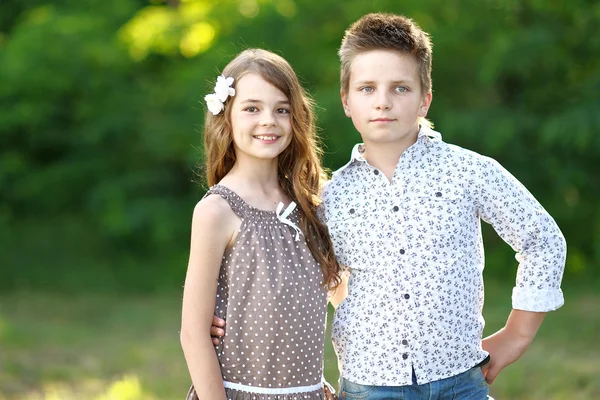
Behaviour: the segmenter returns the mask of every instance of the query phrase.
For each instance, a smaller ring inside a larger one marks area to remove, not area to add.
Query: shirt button
[[[379,170],[375,169],[377,170],[374,170],[374,174],[377,175],[379,175]]]
[[[404,249],[400,249],[399,252],[401,255],[405,254],[405,250]]]
[[[404,298],[407,299],[411,298],[410,297],[410,295],[408,294],[404,294]]]
[[[436,192],[435,195],[437,197],[442,197],[442,193],[440,192]]]
[[[404,360],[408,359],[409,355],[406,353],[405,352],[402,356],[402,357]]]
[[[402,340],[402,345],[406,346],[407,344],[408,346],[408,341],[406,340]]]
[[[349,211],[350,214],[354,214],[355,213],[355,209],[351,208]]]
[[[399,207],[398,206],[394,206],[393,209],[393,211],[397,212],[399,209]]]

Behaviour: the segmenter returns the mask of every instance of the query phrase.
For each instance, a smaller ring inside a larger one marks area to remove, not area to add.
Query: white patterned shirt
[[[332,337],[343,377],[355,383],[382,386],[411,385],[413,367],[419,384],[454,376],[471,368],[486,358],[487,354],[482,348],[484,287],[483,283],[484,253],[480,220],[490,223],[503,240],[514,249],[519,266],[512,295],[513,309],[542,312],[558,309],[564,302],[560,287],[566,256],[566,242],[556,223],[521,183],[493,159],[442,141],[439,133],[422,126],[416,142],[401,155],[391,183],[383,173],[369,164],[362,155],[363,145],[354,146],[351,162],[335,172],[324,190],[321,214],[329,229],[338,261],[350,269],[349,295],[336,309],[332,329]]]

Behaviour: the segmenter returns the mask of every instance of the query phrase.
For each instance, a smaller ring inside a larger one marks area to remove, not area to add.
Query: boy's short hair
[[[355,56],[361,53],[374,50],[393,50],[414,55],[418,63],[421,87],[422,93],[427,93],[431,91],[432,83],[431,76],[432,54],[432,44],[428,33],[424,32],[412,19],[399,15],[383,13],[371,13],[364,16],[352,24],[346,31],[340,48],[338,52],[341,62],[341,71],[340,75],[341,89],[345,94],[349,91],[350,70],[352,62]]]

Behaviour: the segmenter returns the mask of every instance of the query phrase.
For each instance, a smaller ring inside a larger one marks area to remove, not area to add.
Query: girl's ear
[[[342,90],[340,90],[340,93],[344,110],[345,114],[347,117],[351,117],[350,107],[349,107],[348,103],[347,94]]]

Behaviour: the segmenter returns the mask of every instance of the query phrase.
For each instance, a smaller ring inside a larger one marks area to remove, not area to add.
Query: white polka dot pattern
[[[437,132],[422,128],[416,143],[405,151],[400,159],[391,184],[380,171],[369,165],[361,154],[363,145],[355,146],[352,161],[335,173],[324,191],[321,215],[328,225],[338,261],[350,268],[349,295],[336,310],[332,328],[332,337],[345,379],[366,385],[397,386],[412,384],[412,366],[420,384],[453,376],[469,369],[487,356],[480,346],[484,322],[481,314],[484,296],[483,278],[484,256],[479,219],[491,223],[500,236],[518,253],[519,267],[513,297],[513,308],[532,311],[551,311],[564,304],[560,284],[564,268],[566,249],[564,238],[552,218],[523,186],[494,160],[432,138]]]
[[[302,235],[296,242],[294,229],[278,220],[275,212],[262,211],[248,205],[236,194],[225,186],[215,185],[206,195],[216,194],[224,198],[242,221],[236,242],[224,255],[218,280],[217,297],[215,314],[227,321],[226,333],[221,344],[216,349],[224,381],[259,388],[283,388],[304,387],[319,384],[322,378],[324,339],[326,319],[326,291],[322,284],[323,278],[322,270],[312,255]],[[272,395],[246,392],[237,389],[225,388],[229,400],[323,400],[322,388],[311,392]],[[299,227],[300,211],[296,208],[288,218]]]

